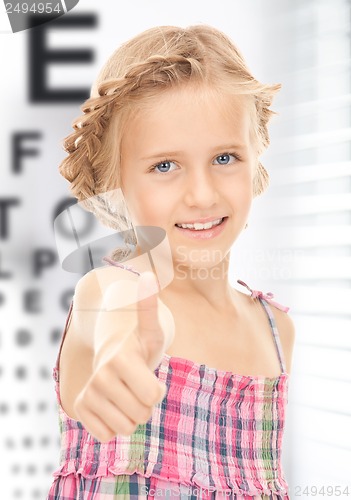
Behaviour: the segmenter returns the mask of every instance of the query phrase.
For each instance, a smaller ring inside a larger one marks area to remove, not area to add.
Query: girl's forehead
[[[251,125],[249,107],[246,99],[242,96],[207,92],[200,88],[198,92],[192,88],[190,89],[173,89],[169,91],[160,93],[158,98],[153,99],[153,102],[148,101],[146,107],[140,106],[134,116],[130,117],[122,137],[121,148],[124,154],[127,152],[144,157],[144,150],[153,151],[155,143],[161,143],[175,151],[183,150],[190,151],[201,150],[205,147],[211,148],[223,144],[240,144],[247,148],[250,142],[250,133]]]
[[[186,102],[203,107],[207,107],[220,106],[227,107],[229,106],[244,109],[249,106],[250,96],[239,95],[234,92],[220,90],[214,87],[203,85],[182,85],[162,91],[150,98],[145,102],[145,109],[149,108],[149,110],[160,108],[166,106],[170,107],[179,105],[179,102]],[[142,104],[140,109],[144,108]]]
[[[234,121],[239,121],[243,124],[252,118],[254,111],[254,101],[252,96],[241,95],[228,91],[221,91],[215,88],[205,86],[184,85],[177,87],[161,91],[159,93],[137,103],[135,103],[133,111],[129,116],[128,125],[134,127],[146,122],[162,122],[169,119],[171,115],[181,117],[188,117],[190,112],[199,113],[203,115],[211,117],[215,114],[220,114],[223,120]]]

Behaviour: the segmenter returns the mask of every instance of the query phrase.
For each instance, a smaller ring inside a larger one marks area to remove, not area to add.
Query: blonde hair
[[[120,46],[110,57],[100,72],[92,87],[90,96],[81,107],[84,114],[73,122],[74,131],[64,141],[64,149],[68,154],[59,167],[59,171],[70,183],[70,191],[83,205],[87,210],[92,211],[104,225],[121,230],[123,223],[111,206],[107,193],[120,184],[120,144],[126,124],[136,110],[145,105],[162,92],[183,84],[203,84],[219,92],[229,92],[236,95],[246,95],[251,97],[253,113],[252,125],[254,140],[258,157],[270,143],[267,125],[274,112],[269,109],[274,95],[280,88],[281,84],[262,84],[251,75],[240,52],[225,34],[208,25],[195,25],[185,28],[170,26],[159,26],[146,30]],[[258,161],[253,181],[253,193],[256,197],[265,190],[269,181],[268,172]],[[129,242],[136,244],[133,236]]]

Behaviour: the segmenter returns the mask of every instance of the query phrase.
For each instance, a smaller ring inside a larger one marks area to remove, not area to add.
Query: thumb
[[[159,289],[155,273],[148,271],[141,274],[138,284],[137,297],[138,297],[137,308],[137,319],[138,323],[137,330],[137,334],[144,350],[146,363],[150,368],[155,369],[161,360],[165,346],[165,337],[159,322],[158,307],[158,293]]]

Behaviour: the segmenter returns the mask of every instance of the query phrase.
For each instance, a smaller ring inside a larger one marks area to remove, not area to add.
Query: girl
[[[65,148],[69,154],[59,170],[70,183],[72,194],[106,226],[121,230],[129,217],[134,230],[125,232],[125,245],[104,258],[104,265],[85,274],[76,286],[54,371],[59,409],[61,438],[60,464],[47,498],[53,500],[176,497],[185,498],[257,500],[286,500],[290,498],[281,462],[283,435],[295,329],[285,307],[273,301],[272,294],[254,290],[238,279],[242,292],[230,286],[228,276],[230,249],[247,223],[252,200],[268,186],[268,174],[258,159],[269,143],[267,124],[273,112],[268,108],[280,85],[262,85],[250,74],[240,53],[226,35],[208,25],[183,28],[163,26],[147,30],[121,46],[110,57],[93,86],[91,96],[83,106],[84,115],[74,123],[75,132],[66,139]],[[155,244],[151,228],[162,230],[167,239],[162,251],[152,255]],[[126,211],[110,209],[115,192],[122,195]],[[171,256],[171,280],[167,262],[168,248]]]

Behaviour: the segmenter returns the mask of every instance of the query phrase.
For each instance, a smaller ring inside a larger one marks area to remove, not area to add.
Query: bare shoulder
[[[72,318],[71,322],[72,326],[71,330],[75,332],[78,340],[90,348],[93,348],[94,330],[98,314],[101,307],[104,295],[109,285],[119,280],[126,280],[135,279],[133,274],[123,269],[113,266],[103,266],[103,267],[91,270],[79,279],[75,287],[75,291],[73,299]]]
[[[72,348],[73,343],[78,346],[92,349],[93,343],[93,335],[95,323],[101,300],[101,293],[98,280],[98,276],[94,269],[81,277],[76,284],[73,299],[72,315],[67,338],[65,344],[70,343]]]
[[[135,275],[124,269],[117,267],[107,265],[97,269],[93,269],[80,278],[75,287],[74,301],[75,305],[81,309],[90,309],[92,306],[100,304],[104,294],[109,285],[119,280],[135,280]]]
[[[291,373],[293,351],[295,343],[296,332],[294,323],[291,317],[288,313],[283,311],[272,305],[271,304],[271,309],[274,315],[276,326],[278,331],[284,354],[286,363],[286,369],[288,373]]]
[[[76,310],[81,309],[89,309],[93,306],[99,304],[103,296],[104,290],[108,285],[107,285],[106,281],[112,277],[119,277],[119,269],[113,268],[110,266],[104,266],[104,267],[91,270],[81,277],[75,286],[74,303],[76,306]]]
[[[81,277],[77,283],[75,287],[75,291],[73,299],[74,304],[76,309],[81,308],[89,307],[91,303],[95,303],[101,299],[101,293],[100,289],[98,276],[97,271],[93,269]]]

